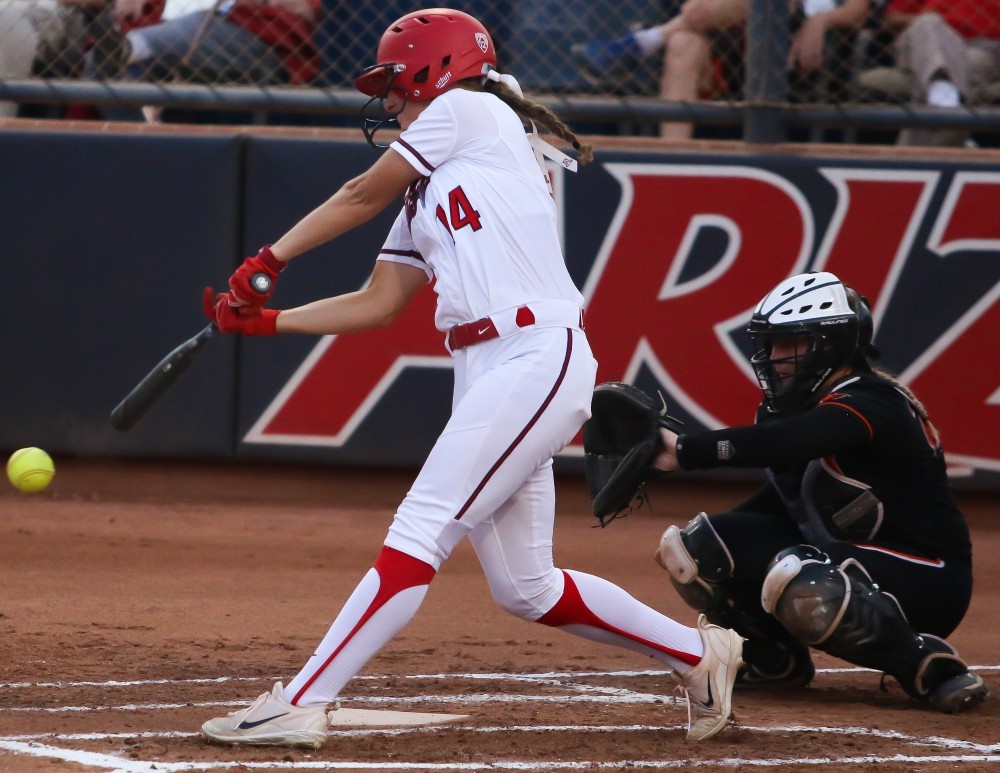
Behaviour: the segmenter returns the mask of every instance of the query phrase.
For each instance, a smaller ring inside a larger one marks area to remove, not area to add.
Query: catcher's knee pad
[[[723,606],[730,596],[719,584],[731,578],[735,567],[731,553],[712,525],[706,513],[701,512],[682,529],[672,524],[662,535],[658,551],[659,560],[669,574],[672,583],[683,600],[690,606],[699,611],[710,611]]]
[[[910,625],[895,597],[882,591],[859,562],[851,558],[835,566],[826,554],[810,546],[800,546],[780,552],[772,562],[762,588],[762,605],[791,633],[812,646],[857,665],[882,671],[895,677],[909,694],[925,701],[936,687],[949,679],[967,672],[967,667],[948,643],[933,635],[917,633]]]
[[[831,561],[826,554],[811,546],[801,545],[780,552],[773,559],[763,582],[761,594],[761,603],[765,611],[775,616],[790,633],[809,644],[816,645],[824,641],[841,621],[850,592],[849,580]]]

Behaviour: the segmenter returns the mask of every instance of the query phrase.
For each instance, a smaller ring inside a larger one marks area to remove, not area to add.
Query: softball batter
[[[287,333],[338,334],[386,325],[433,279],[438,298],[435,321],[454,360],[453,414],[398,510],[380,553],[303,669],[285,687],[280,683],[247,708],[203,724],[208,738],[233,744],[321,746],[327,737],[327,708],[344,686],[416,613],[434,576],[461,538],[469,537],[498,604],[513,615],[649,655],[674,670],[689,699],[689,739],[706,739],[722,729],[730,716],[732,686],[741,663],[742,637],[699,618],[698,627],[684,626],[651,609],[603,578],[553,567],[554,484],[551,458],[572,439],[588,416],[597,367],[582,326],[582,298],[566,269],[557,235],[556,210],[540,158],[545,153],[571,169],[576,163],[537,137],[534,122],[573,144],[585,164],[592,155],[565,124],[544,108],[523,99],[515,79],[497,72],[493,41],[477,19],[452,9],[434,9],[407,14],[387,29],[379,44],[378,63],[362,72],[355,85],[397,119],[402,132],[369,170],[350,182],[232,276],[229,294],[205,294],[206,310],[222,331],[264,336]],[[404,203],[364,289],[283,311],[262,308],[268,296],[257,296],[247,284],[255,273],[266,270],[274,279],[289,260],[361,224],[402,196]],[[364,129],[373,146],[376,127]]]

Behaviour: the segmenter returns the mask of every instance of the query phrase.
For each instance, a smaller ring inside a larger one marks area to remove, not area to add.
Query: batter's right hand
[[[247,258],[229,279],[230,292],[227,300],[231,306],[256,310],[264,307],[272,295],[275,282],[279,274],[287,264],[278,260],[271,251],[269,246],[263,246],[257,255]],[[263,292],[253,284],[253,277],[262,273],[271,278],[270,287]]]
[[[230,293],[216,293],[210,286],[203,289],[203,307],[206,315],[222,333],[238,333],[250,336],[258,335],[271,336],[276,335],[276,320],[280,311],[271,309],[250,309],[231,306]]]

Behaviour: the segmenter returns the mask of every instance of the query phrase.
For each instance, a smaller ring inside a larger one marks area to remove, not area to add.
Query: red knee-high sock
[[[589,639],[623,647],[652,656],[673,668],[684,671],[700,661],[704,649],[698,630],[681,624],[643,604],[614,584],[601,578],[575,571],[563,570],[565,583],[562,595],[553,607],[536,622],[563,629]]]
[[[311,705],[332,702],[346,682],[400,630],[406,625],[418,609],[435,574],[435,569],[425,562],[389,547],[383,547],[373,566],[355,589],[310,660],[284,691],[294,705]]]

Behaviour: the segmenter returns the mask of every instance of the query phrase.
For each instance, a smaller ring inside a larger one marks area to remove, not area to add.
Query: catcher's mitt
[[[592,400],[592,416],[584,425],[585,472],[594,513],[602,527],[618,517],[623,517],[646,500],[644,485],[653,472],[651,462],[663,448],[659,430],[662,426],[678,434],[682,433],[683,423],[667,415],[665,402],[656,400],[637,387],[619,382],[607,382],[596,386]]]

